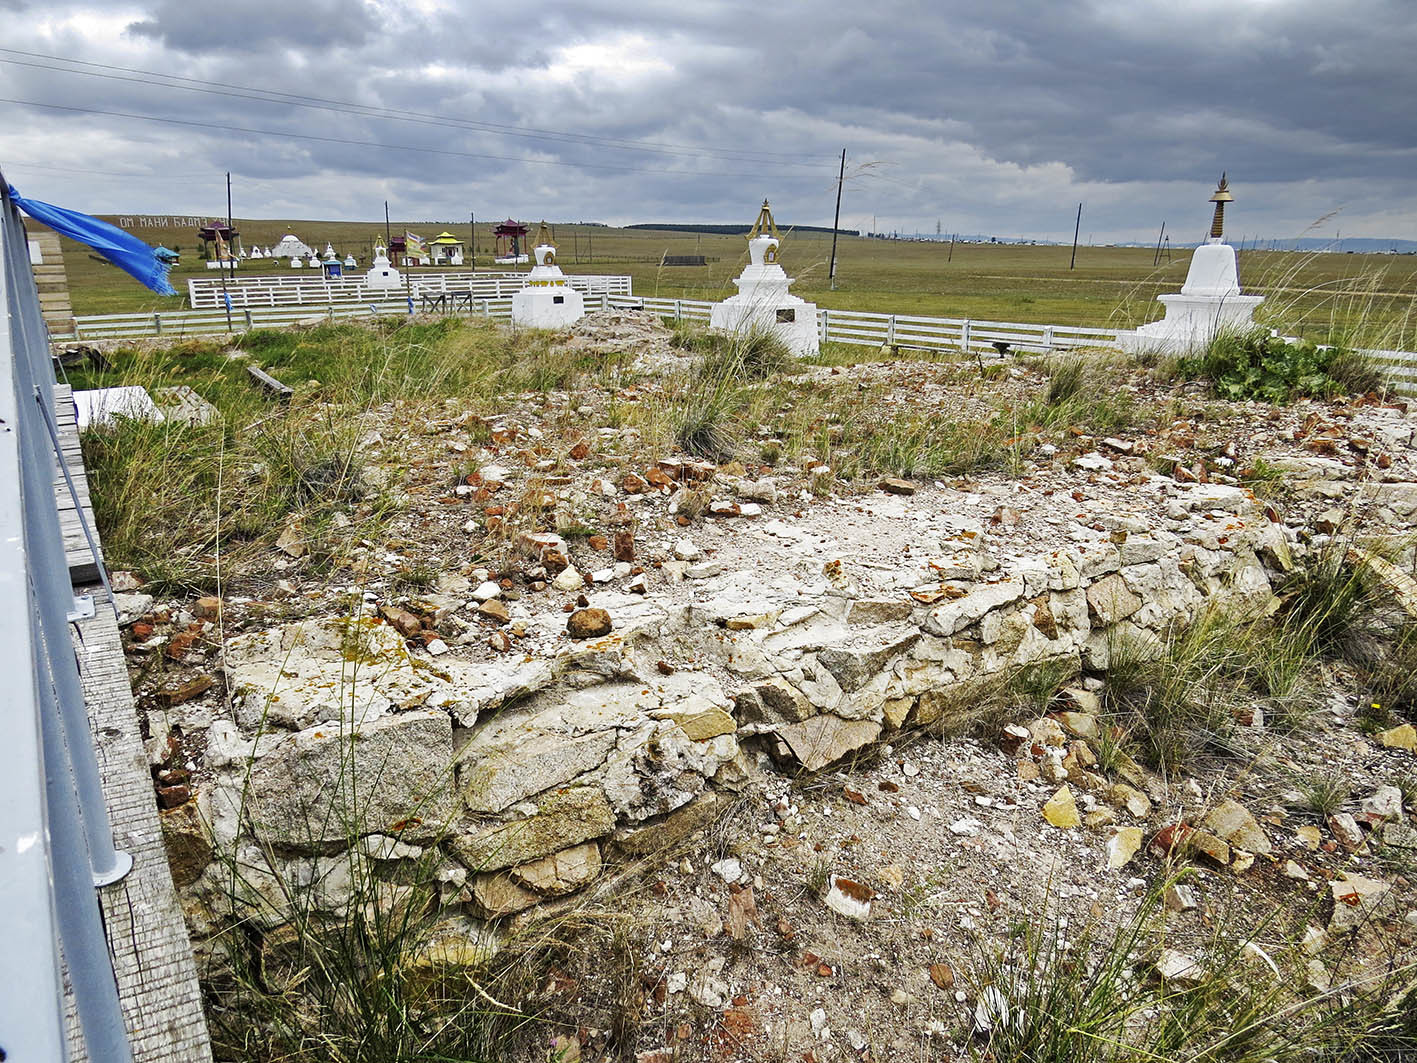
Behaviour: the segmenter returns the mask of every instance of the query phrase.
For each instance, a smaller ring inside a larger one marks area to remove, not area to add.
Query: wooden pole
[[[846,157],[846,149],[843,148],[841,157],[834,222],[829,272],[830,290],[836,290],[836,258],[842,188],[844,181],[844,168]]]
[[[389,216],[389,208],[387,199],[384,203],[385,210],[386,230],[386,248],[391,247],[391,234]]]
[[[1070,270],[1075,267],[1077,245],[1080,228],[1080,221],[1082,210],[1082,203],[1079,204],[1075,226],[1075,233],[1072,250],[1072,257],[1070,263]]]
[[[469,253],[467,257],[469,268],[475,272],[476,237],[475,222],[475,213],[470,211],[470,236]]]
[[[952,261],[952,256],[956,238],[958,233],[952,233],[949,249],[949,253],[947,259],[947,263]]]
[[[1165,234],[1165,221],[1163,221],[1158,237],[1153,264],[1154,268],[1159,265],[1159,261],[1163,239]]]
[[[228,264],[233,261],[231,257],[232,251],[229,242],[226,246],[227,256],[227,263],[219,263],[222,281],[223,301],[226,312],[226,318],[229,334],[232,330],[231,308],[230,299],[227,290],[227,271],[232,267]],[[229,170],[226,175],[228,234],[232,231],[231,182]]]

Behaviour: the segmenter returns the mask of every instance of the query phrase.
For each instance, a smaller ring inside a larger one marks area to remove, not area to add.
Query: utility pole
[[[1163,221],[1158,237],[1153,264],[1154,268],[1158,267],[1162,244],[1165,234],[1166,223]]]
[[[1082,203],[1079,204],[1075,226],[1075,233],[1072,250],[1072,257],[1070,263],[1070,270],[1075,267],[1077,245],[1080,228],[1080,221],[1082,210]]]
[[[389,216],[389,207],[388,202],[386,199],[384,202],[386,226],[386,249],[392,245]]]
[[[958,233],[952,233],[949,249],[949,253],[947,259],[947,263],[952,261],[952,256],[957,234]]]
[[[842,187],[844,180],[844,168],[846,157],[846,149],[843,148],[841,158],[836,202],[829,273],[830,289],[836,290],[836,274],[835,270],[837,243],[842,192]]]
[[[234,268],[230,243],[226,244],[227,262],[220,264],[220,271],[222,279],[223,301],[226,312],[226,318],[229,334],[232,330],[231,303],[227,288],[227,271]],[[226,175],[228,235],[232,232],[231,182],[229,170]]]
[[[468,261],[470,268],[475,272],[476,237],[475,222],[475,212],[470,212],[470,239]]]

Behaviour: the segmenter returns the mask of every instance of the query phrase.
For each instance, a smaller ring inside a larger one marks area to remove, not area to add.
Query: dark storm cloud
[[[263,195],[317,214],[382,197],[392,185],[421,199],[420,213],[458,215],[474,199],[489,212],[585,218],[745,220],[765,194],[797,221],[830,221],[837,152],[850,152],[846,210],[854,226],[880,215],[882,228],[947,228],[1015,235],[1062,235],[1080,199],[1099,233],[1136,235],[1182,210],[1202,216],[1210,183],[1225,168],[1236,182],[1236,223],[1296,231],[1336,207],[1346,207],[1345,231],[1376,224],[1417,236],[1417,194],[1407,179],[1417,161],[1417,114],[1412,109],[1417,28],[1408,0],[1054,0],[1050,2],[877,0],[869,5],[731,0],[546,0],[537,6],[384,0],[253,0],[225,5],[149,0],[116,44],[98,6],[58,0],[44,29],[17,27],[8,46],[409,111],[508,128],[494,129],[385,119],[0,65],[4,96],[212,123],[226,131],[11,108],[0,136],[0,152],[34,156],[55,136],[141,164],[138,148],[177,147],[195,163],[233,170],[262,183]],[[383,148],[240,132],[242,128],[381,144]],[[629,150],[608,140],[662,144],[661,151]]]
[[[191,54],[203,55],[328,48],[335,46],[356,46],[367,42],[376,22],[364,0],[243,0],[230,4],[196,3],[189,0],[160,0],[151,10],[147,19],[129,24],[129,33],[159,41],[167,48]]]

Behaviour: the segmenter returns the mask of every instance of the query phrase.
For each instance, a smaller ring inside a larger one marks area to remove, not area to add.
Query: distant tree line
[[[702,233],[720,235],[745,235],[752,229],[751,225],[741,224],[688,224],[666,223],[641,223],[625,226],[626,229],[654,230],[691,233]],[[781,231],[832,233],[832,227],[800,225],[795,226],[779,225]],[[860,236],[860,230],[840,229],[841,235]]]

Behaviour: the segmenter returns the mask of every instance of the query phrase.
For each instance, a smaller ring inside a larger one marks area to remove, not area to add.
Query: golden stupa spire
[[[1229,192],[1226,174],[1223,172],[1216,191],[1209,199],[1215,204],[1213,219],[1210,234],[1212,238],[1218,239],[1223,238],[1225,204],[1234,200],[1233,195]]]
[[[553,245],[550,229],[546,221],[543,219],[540,224],[536,239],[536,245]]]
[[[768,200],[765,198],[759,213],[752,229],[748,235],[750,241],[761,236],[770,236],[780,241],[781,237],[773,218]]]

